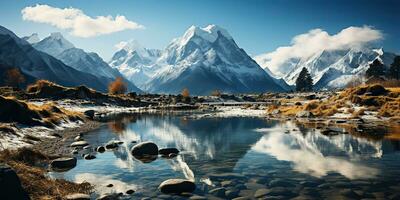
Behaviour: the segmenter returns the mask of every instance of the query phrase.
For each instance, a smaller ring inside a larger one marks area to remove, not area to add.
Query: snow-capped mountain
[[[61,33],[52,33],[51,35],[38,42],[33,44],[33,47],[40,51],[45,52],[51,55],[60,60],[67,65],[72,67],[77,70],[84,72],[89,73],[99,78],[107,84],[113,80],[118,77],[124,77],[119,72],[119,71],[109,66],[98,54],[91,52],[88,53],[81,49],[77,48],[70,42],[63,37]],[[128,87],[131,91],[140,92],[140,90],[131,82],[126,80]]]
[[[33,44],[33,47],[39,50],[55,57],[65,50],[72,48],[74,48],[74,45],[70,42],[64,38],[62,34],[58,32],[54,33],[50,33],[52,34],[50,36],[45,38],[39,42]]]
[[[125,77],[136,85],[140,87],[150,79],[154,74],[157,69],[155,64],[156,60],[160,57],[162,51],[155,49],[149,49],[145,48],[139,44],[136,40],[131,40],[127,42],[121,42],[118,50],[113,56],[109,64],[114,68],[118,69]]]
[[[76,70],[57,59],[43,52],[39,51],[34,48],[26,41],[18,37],[12,32],[4,27],[0,26],[0,74],[11,67],[17,67],[26,76],[28,81],[33,81],[36,79],[45,79],[66,86],[73,86],[84,85],[102,91],[107,91],[107,84],[94,75]]]
[[[305,59],[299,59],[293,58],[287,61],[279,67],[284,72],[283,79],[290,85],[294,85],[297,78],[303,67],[307,68],[313,78],[315,86],[314,88],[319,89],[342,88],[346,86],[349,82],[356,78],[363,78],[365,72],[369,67],[369,63],[376,59],[380,59],[384,64],[388,66],[392,63],[395,56],[394,54],[385,52],[381,49],[375,49],[368,47],[361,47],[342,50],[324,50],[313,55]],[[264,65],[269,60],[262,60],[259,55],[256,60],[261,66],[268,71],[268,66]]]
[[[36,43],[40,41],[40,39],[37,33],[34,33],[29,36],[22,37],[22,39],[27,41],[28,43],[32,44]]]
[[[204,28],[201,28],[193,26],[188,29],[182,37],[173,40],[162,53],[160,57],[157,61],[157,65],[162,66],[146,85],[146,89],[152,92],[173,93],[180,93],[185,87],[193,94],[209,95],[213,90],[219,90],[231,93],[245,93],[275,91],[285,91],[282,87],[277,84],[275,79],[270,76],[251,58],[247,54],[243,49],[239,48],[229,33],[224,29],[215,25],[210,25]]]
[[[226,30],[215,25],[210,25],[204,28],[201,28],[193,26],[188,29],[182,37],[174,39],[162,52],[149,50],[142,47],[135,42],[125,43],[115,55],[110,63],[117,68],[127,77],[131,80],[135,79],[141,83],[146,83],[141,86],[149,92],[162,93],[180,93],[184,88],[188,88],[191,94],[200,95],[207,95],[216,90],[232,93],[245,93],[275,91],[285,91],[278,83],[279,81],[268,75],[243,49],[239,48],[233,39]]]

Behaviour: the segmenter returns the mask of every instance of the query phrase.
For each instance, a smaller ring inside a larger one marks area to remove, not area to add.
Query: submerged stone
[[[192,192],[195,190],[196,186],[194,182],[186,179],[168,179],[160,184],[160,186],[158,187],[161,192],[166,193],[173,193],[178,194],[182,193],[187,192],[191,193]]]

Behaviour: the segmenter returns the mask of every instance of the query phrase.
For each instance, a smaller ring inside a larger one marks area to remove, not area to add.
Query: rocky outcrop
[[[7,165],[0,163],[0,199],[4,199],[5,200],[10,199],[14,199],[23,200],[30,199],[26,191],[22,188],[20,180],[14,170]]]

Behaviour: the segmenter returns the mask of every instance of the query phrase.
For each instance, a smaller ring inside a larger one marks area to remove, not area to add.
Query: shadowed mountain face
[[[10,66],[19,68],[22,73],[27,75],[36,79],[45,79],[66,86],[72,86],[85,85],[94,89],[102,91],[107,91],[107,84],[98,79],[96,76],[76,70],[66,65],[62,62],[47,54],[36,50],[27,42],[19,38],[14,34],[3,27],[0,27],[4,31],[0,31],[0,64],[4,66]]]

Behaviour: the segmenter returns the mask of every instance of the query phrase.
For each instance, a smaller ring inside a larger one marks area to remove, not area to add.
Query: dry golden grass
[[[364,85],[356,87],[348,88],[342,91],[337,95],[335,95],[326,100],[314,100],[309,102],[304,105],[291,105],[298,101],[287,99],[281,100],[286,103],[280,102],[280,106],[276,105],[271,106],[268,108],[268,112],[278,109],[283,116],[295,116],[300,111],[304,111],[304,110],[312,112],[316,116],[331,116],[339,112],[339,109],[343,108],[347,108],[347,113],[351,113],[353,118],[356,118],[364,114],[365,110],[374,111],[378,111],[378,115],[388,117],[400,117],[400,87],[384,88],[383,86],[376,84],[369,85]],[[355,112],[351,105],[354,104],[365,107],[357,112]]]
[[[23,124],[32,125],[43,125],[47,126],[52,127],[66,121],[74,121],[83,119],[82,113],[75,112],[60,108],[56,104],[52,102],[46,103],[42,105],[37,105],[24,101],[18,100],[13,97],[0,97],[0,107],[2,111],[0,119],[5,122],[18,122]]]
[[[21,181],[23,187],[32,199],[36,200],[37,199],[63,199],[66,195],[74,193],[84,193],[89,194],[92,190],[92,186],[88,183],[84,183],[78,184],[63,180],[53,179],[49,179],[46,175],[46,170],[42,167],[52,158],[48,156],[44,155],[39,152],[27,148],[23,148],[18,150],[5,150],[0,153],[0,161],[7,164],[14,169]]]

